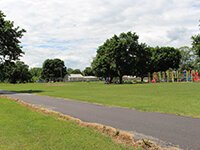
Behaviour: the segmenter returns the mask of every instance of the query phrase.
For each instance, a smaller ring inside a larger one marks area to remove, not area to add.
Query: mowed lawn
[[[187,116],[200,117],[200,83],[168,83],[146,84],[134,84],[112,85],[107,85],[101,82],[97,83],[86,83],[61,83],[27,84],[18,84],[14,85],[10,84],[0,84],[0,89],[16,91],[23,92],[30,92],[42,95],[46,95],[84,101],[106,105],[118,106],[139,109],[137,110],[148,111],[170,113]]]
[[[103,150],[110,149],[116,150],[117,149],[127,149],[129,148],[122,145],[118,145],[113,142],[110,138],[93,130],[89,128],[79,126],[75,123],[70,121],[65,121],[59,120],[55,117],[36,112],[33,111],[16,103],[16,102],[8,100],[4,98],[0,98],[0,149],[5,150],[10,150],[8,149],[17,150],[30,149],[37,150],[52,149],[59,150],[74,149],[81,150],[85,149],[86,150],[90,150],[99,149]]]

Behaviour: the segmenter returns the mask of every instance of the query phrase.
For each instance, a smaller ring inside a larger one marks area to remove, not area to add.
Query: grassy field
[[[110,138],[99,133],[98,132],[88,128],[79,126],[75,123],[70,121],[65,121],[59,120],[55,117],[36,112],[22,106],[13,101],[7,100],[3,98],[0,98],[0,149],[4,149],[9,150],[9,149],[18,150],[27,149],[32,150],[30,149],[38,150],[49,149],[53,150],[53,149],[57,150],[76,149],[80,150],[85,149],[89,150],[98,149],[103,149],[101,150],[110,149],[116,150],[119,149],[128,149],[127,147],[113,143]]]
[[[53,84],[18,84],[14,85],[10,84],[0,84],[0,89],[10,90],[14,91],[23,92],[30,92],[39,94],[72,99],[107,105],[111,105],[124,107],[133,108],[144,111],[152,111],[157,112],[170,113],[187,116],[200,117],[200,83],[170,83],[148,84],[137,84],[133,85],[129,84],[119,85],[106,85],[102,83],[55,83]]]

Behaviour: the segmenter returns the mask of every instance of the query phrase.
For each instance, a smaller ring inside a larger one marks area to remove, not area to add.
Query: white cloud
[[[122,32],[132,31],[137,33],[140,37],[140,41],[148,44],[154,46],[158,45],[162,46],[166,45],[179,47],[185,45],[190,45],[191,42],[190,37],[198,32],[198,22],[200,14],[200,2],[193,0],[156,0],[152,1],[148,0],[111,0],[84,0],[86,1],[78,0],[47,0],[0,0],[0,9],[6,14],[8,19],[15,21],[15,24],[27,30],[27,32],[23,38],[22,42],[24,46],[24,50],[26,54],[22,59],[32,67],[37,66],[41,66],[44,60],[48,58],[60,58],[64,60],[67,67],[79,68],[82,69],[90,64],[91,59],[95,56],[96,50],[106,39],[111,37],[114,34],[118,34]]]

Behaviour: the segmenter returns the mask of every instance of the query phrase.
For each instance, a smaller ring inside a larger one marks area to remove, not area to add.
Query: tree
[[[63,61],[59,59],[48,59],[44,61],[42,69],[42,78],[48,81],[58,81],[62,80],[64,76],[65,76],[67,72],[66,73],[66,68],[64,64],[64,61]]]
[[[41,79],[42,72],[42,68],[32,68],[31,67],[30,72],[32,76],[32,81],[35,82]]]
[[[94,76],[94,75],[93,71],[91,67],[86,67],[83,72],[84,75],[87,76]]]
[[[14,22],[7,20],[5,20],[5,16],[1,10],[0,12],[0,71],[1,69],[0,76],[0,81],[4,81],[4,80],[8,79],[9,72],[8,74],[9,68],[14,64],[13,60],[14,61],[18,60],[20,56],[22,56],[23,53],[22,48],[20,45],[20,39],[25,31],[24,29],[20,29],[19,27],[14,27]]]
[[[192,44],[193,48],[196,52],[196,53],[200,58],[200,34],[199,34],[192,36]],[[200,27],[200,23],[199,26]],[[200,28],[198,29],[200,30]],[[200,20],[199,19],[199,21],[200,21]]]
[[[192,41],[193,39],[192,44],[193,48],[196,52],[196,53],[200,58],[200,34],[192,36]]]
[[[133,68],[135,67],[136,57],[135,53],[136,53],[139,46],[138,39],[139,37],[134,33],[129,32],[127,33],[121,33],[119,36],[115,35],[111,38],[107,40],[106,41],[102,46],[101,45],[97,51],[97,54],[92,64],[94,71],[95,69],[96,74],[101,75],[105,77],[109,77],[111,79],[116,76],[120,79],[119,80],[120,85],[123,81],[122,80],[123,75],[131,75],[133,72]]]
[[[165,71],[169,69],[169,68],[174,69],[180,68],[179,67],[179,66],[181,58],[181,54],[179,50],[174,48],[175,47],[154,47],[156,48],[151,48],[152,55],[151,59],[150,68],[151,68],[150,70],[151,74],[153,72]]]
[[[113,54],[114,62],[116,66],[116,70],[119,78],[119,82],[120,84],[124,81],[122,81],[122,77],[125,75],[133,75],[131,74],[135,71],[133,69],[135,68],[137,56],[136,55],[139,47],[139,43],[138,42],[139,36],[135,35],[137,34],[135,33],[127,32],[129,33],[122,33],[118,36],[120,37],[114,36],[112,40],[111,49],[113,50]]]
[[[184,69],[189,70],[189,69],[193,69],[197,58],[196,57],[195,53],[193,49],[187,46],[185,46],[180,48],[179,47],[180,54],[181,52],[180,68],[184,70]]]
[[[73,74],[82,74],[81,70],[79,69],[75,69],[70,73]]]
[[[32,77],[30,72],[29,71],[29,66],[25,64],[25,63],[21,61],[17,61],[14,65],[10,65],[9,68],[9,73],[7,77],[8,77],[8,81],[11,83],[25,83],[31,81],[31,77]]]
[[[151,57],[152,53],[151,52],[151,48],[149,47],[147,47],[147,45],[143,43],[141,44],[140,44],[137,50],[138,50],[136,54],[136,60],[135,71],[132,73],[135,75],[141,77],[141,82],[143,82],[144,77],[147,76],[148,76],[149,71],[150,73],[151,67],[150,69]]]
[[[115,70],[115,65],[110,58],[111,56],[110,52],[107,48],[107,46],[109,42],[109,40],[107,40],[101,47],[100,45],[97,51],[97,54],[93,61],[91,65],[95,75],[98,77],[102,77],[110,83],[112,82],[113,77],[116,77],[117,75],[116,68]]]
[[[13,62],[5,61],[7,62],[5,62],[2,64],[0,64],[0,81],[3,82],[10,82],[8,80],[10,76],[11,71],[11,67],[13,67],[15,63]]]
[[[14,27],[14,22],[7,20],[5,20],[5,16],[0,10],[0,64],[2,64],[6,62],[9,62],[13,61],[18,60],[21,55],[22,57],[23,52],[22,50],[22,46],[20,46],[20,38],[22,38],[23,34],[26,31],[23,29],[18,28],[20,27]]]
[[[67,68],[67,74],[72,74],[73,70],[72,68]]]

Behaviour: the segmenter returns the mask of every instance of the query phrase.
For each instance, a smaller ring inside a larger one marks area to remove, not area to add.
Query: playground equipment
[[[200,77],[198,71],[196,70],[195,74],[194,72],[192,73],[193,81],[196,82],[200,82]]]
[[[152,79],[150,79],[150,75],[151,76],[149,73],[149,81],[151,81],[151,83],[162,82],[200,82],[200,76],[198,70],[194,71],[195,70],[191,70],[187,71],[189,70],[177,71],[173,70],[169,70],[165,72],[154,72],[152,75]]]

